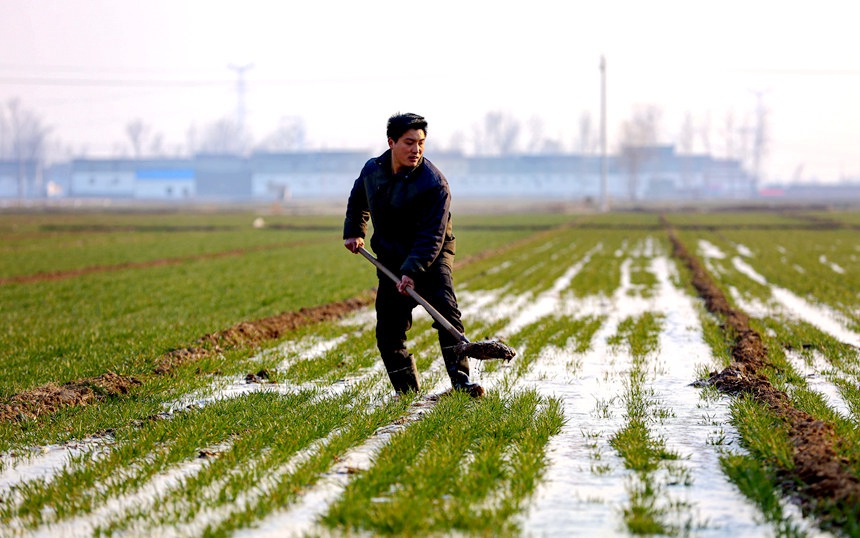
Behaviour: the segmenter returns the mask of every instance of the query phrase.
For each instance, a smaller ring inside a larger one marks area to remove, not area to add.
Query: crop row
[[[459,395],[436,397],[447,385],[430,319],[418,312],[410,340],[427,394],[393,400],[375,353],[372,313],[360,312],[352,319],[303,327],[260,349],[237,349],[180,367],[169,376],[152,377],[126,395],[83,408],[70,408],[46,418],[1,426],[7,451],[101,433],[102,440],[44,477],[7,482],[0,515],[6,528],[75,534],[125,532],[227,535],[243,527],[296,524],[299,532],[341,531],[412,534],[459,532],[488,534],[625,532],[632,534],[803,534],[810,524],[782,501],[780,478],[794,466],[786,425],[753,398],[731,398],[689,384],[728,365],[731,334],[689,294],[689,275],[669,258],[670,247],[655,215],[627,215],[615,222],[610,216],[579,220],[583,227],[552,228],[519,222],[520,230],[458,232],[458,241],[497,234],[494,246],[506,248],[457,268],[456,278],[469,336],[503,336],[521,352],[513,363],[473,363],[475,373],[490,390],[485,399],[473,401]],[[836,427],[840,457],[857,469],[858,351],[820,329],[769,308],[752,321],[771,353],[767,376],[799,408]],[[742,301],[768,304],[770,287],[748,277],[729,257],[707,259],[720,283]],[[730,244],[758,248],[744,237],[727,244],[711,232],[684,231],[686,244],[728,250]],[[341,250],[337,259],[321,247],[318,262],[329,260],[328,274],[370,270]],[[853,532],[838,507],[815,507],[820,521]],[[241,255],[247,273],[277,265],[265,252]],[[237,260],[195,261],[207,276],[234,271]],[[225,316],[170,338],[186,342],[230,318]],[[814,385],[800,368],[821,359],[827,365]],[[87,372],[115,367],[120,342]],[[244,320],[265,314],[266,309],[237,310],[237,304],[211,307],[213,311],[238,311]],[[353,287],[343,284],[320,292],[319,303]],[[4,472],[28,467],[24,460],[4,458]],[[237,284],[236,295],[252,306],[257,296]],[[369,449],[373,457],[354,466],[340,465]],[[138,371],[148,371],[156,355],[142,352]],[[320,518],[302,527],[301,506]],[[320,276],[312,272],[288,286],[308,285]],[[121,289],[133,297],[135,271]],[[143,333],[141,350],[156,341],[152,333]],[[259,372],[253,384],[243,382],[246,372]],[[738,490],[756,503],[754,510],[738,496]],[[62,380],[46,368],[41,379]],[[115,341],[129,338],[121,332],[108,335]],[[55,283],[27,284],[49,290]],[[63,375],[79,374],[71,366]]]

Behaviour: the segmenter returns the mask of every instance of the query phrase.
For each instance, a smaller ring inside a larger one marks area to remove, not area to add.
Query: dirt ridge
[[[0,422],[23,421],[33,419],[41,415],[55,412],[64,407],[84,406],[109,397],[127,394],[132,387],[143,383],[135,377],[125,376],[113,372],[109,372],[98,376],[80,379],[59,385],[55,383],[49,383],[13,396],[0,406]]]
[[[369,290],[352,298],[290,312],[283,312],[277,315],[256,320],[240,322],[227,329],[204,335],[188,346],[175,349],[163,354],[156,363],[151,375],[166,375],[181,365],[206,358],[229,349],[258,346],[266,341],[279,338],[288,332],[309,324],[341,318],[350,313],[371,304],[375,298],[375,290]],[[88,378],[63,384],[49,383],[14,395],[5,402],[0,402],[0,422],[34,419],[39,416],[54,413],[64,407],[94,403],[108,396],[127,393],[122,391],[115,393],[106,392],[89,394],[83,386],[88,385],[88,380],[97,378]],[[551,233],[552,229],[542,231],[495,249],[486,250],[458,261],[458,266],[471,264],[505,252]],[[116,381],[128,387],[143,382],[135,378],[110,373],[103,375],[117,376],[124,381]],[[224,253],[212,253],[212,257],[242,254],[248,250],[237,250]],[[556,228],[575,225],[576,221]],[[4,283],[0,278],[0,286]]]
[[[279,338],[288,332],[309,324],[338,319],[373,302],[376,293],[368,291],[356,297],[268,317],[252,321],[243,321],[227,329],[202,336],[193,345],[169,351],[161,356],[152,372],[156,376],[168,374],[177,368],[189,362],[203,359],[231,349],[256,347],[267,341]],[[147,376],[135,377],[109,372],[99,376],[71,381],[60,385],[51,382],[17,394],[0,404],[0,422],[25,421],[56,412],[63,408],[89,405],[108,398],[127,394],[132,387],[143,384]]]
[[[764,368],[772,365],[768,359],[768,353],[758,333],[749,326],[749,318],[747,314],[731,306],[723,293],[696,257],[691,255],[672,227],[668,235],[673,246],[673,254],[688,267],[692,275],[692,284],[704,301],[707,309],[724,320],[724,330],[735,338],[731,351],[733,362],[721,372],[712,372],[706,382],[726,393],[735,395],[746,393],[766,405],[776,416],[787,424],[793,449],[793,469],[780,469],[785,492],[799,499],[804,511],[815,511],[827,519],[824,509],[829,505],[844,508],[856,507],[860,500],[860,479],[853,473],[849,460],[838,455],[836,447],[840,439],[832,424],[816,419],[811,415],[792,406],[787,395],[773,386],[764,372]],[[824,521],[828,524],[841,525],[841,521]]]

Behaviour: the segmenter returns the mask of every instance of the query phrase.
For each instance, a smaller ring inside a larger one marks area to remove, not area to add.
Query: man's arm
[[[360,176],[355,182],[350,194],[347,205],[343,234],[344,246],[353,253],[357,253],[359,247],[364,247],[364,238],[366,234],[367,222],[370,216],[370,213],[363,180]]]

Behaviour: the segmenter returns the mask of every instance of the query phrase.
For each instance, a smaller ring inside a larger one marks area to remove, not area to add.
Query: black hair
[[[387,124],[387,136],[396,142],[405,132],[411,129],[423,130],[426,137],[427,129],[427,122],[424,117],[413,113],[406,113],[402,114],[398,112],[389,118]]]

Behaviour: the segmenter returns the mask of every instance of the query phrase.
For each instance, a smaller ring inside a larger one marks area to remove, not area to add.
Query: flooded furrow
[[[552,439],[548,450],[551,463],[545,480],[539,487],[522,525],[530,535],[547,536],[574,529],[587,535],[604,535],[623,532],[625,528],[621,513],[629,501],[629,473],[608,441],[611,435],[623,426],[623,409],[620,401],[632,357],[606,344],[622,320],[651,311],[661,312],[665,317],[660,337],[660,349],[645,385],[657,402],[672,412],[654,431],[665,440],[668,449],[676,451],[685,459],[678,463],[688,470],[689,484],[673,487],[661,502],[687,507],[679,517],[693,522],[703,535],[724,536],[730,533],[745,536],[768,534],[768,526],[758,523],[757,511],[724,476],[719,465],[720,447],[737,442],[737,434],[729,423],[728,399],[706,400],[689,384],[696,379],[697,366],[711,364],[711,353],[703,340],[693,300],[671,283],[669,259],[662,256],[651,260],[651,269],[658,278],[657,296],[647,299],[630,295],[629,263],[623,263],[620,286],[610,300],[576,301],[566,297],[569,304],[558,308],[603,316],[607,319],[594,338],[591,349],[576,361],[581,367],[574,376],[564,369],[570,357],[556,359],[557,375],[547,375],[547,363],[542,359],[538,375],[527,376],[544,394],[562,397],[568,422],[561,434]],[[664,475],[656,478],[669,485],[678,479]]]

